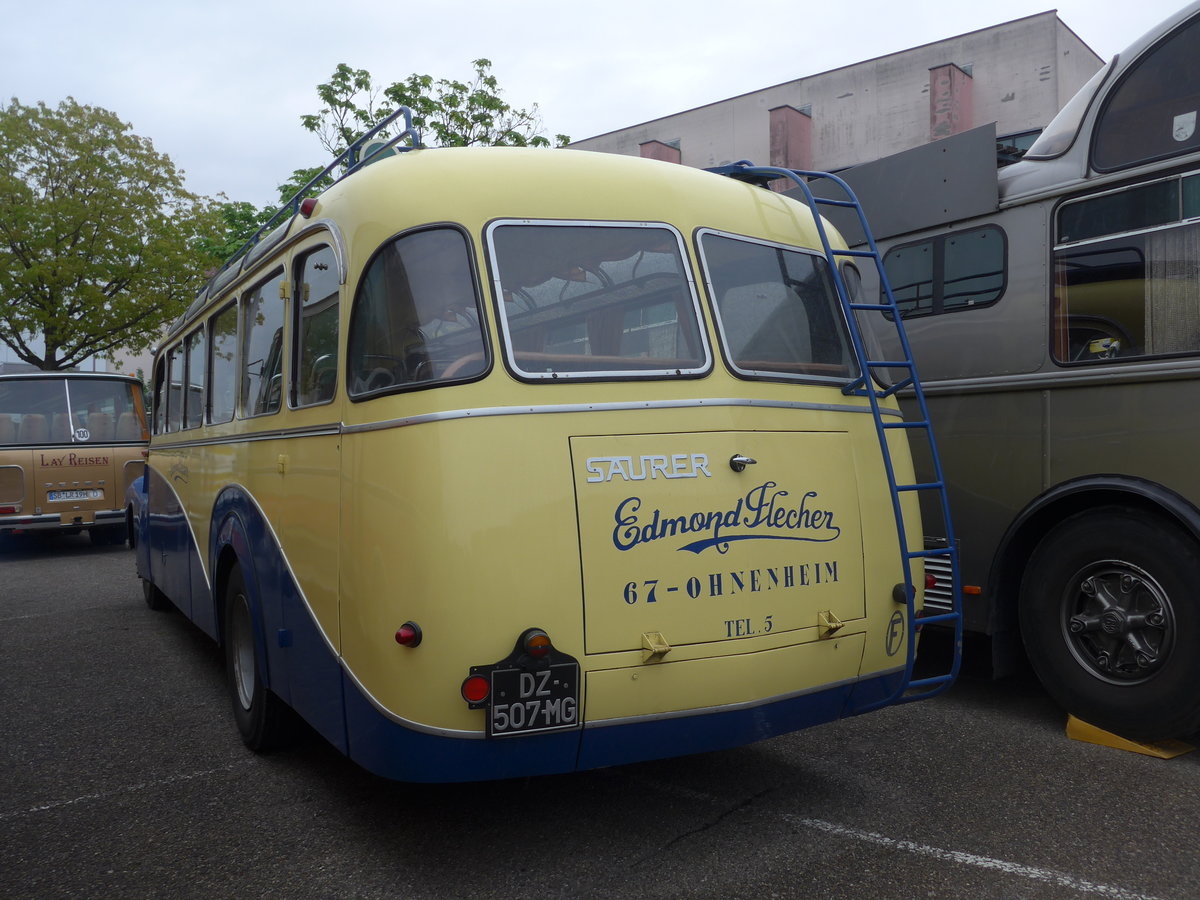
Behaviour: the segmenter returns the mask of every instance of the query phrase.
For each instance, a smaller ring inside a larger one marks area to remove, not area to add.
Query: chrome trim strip
[[[327,423],[316,426],[276,429],[261,432],[241,433],[202,439],[162,442],[165,436],[155,436],[159,443],[151,442],[150,450],[161,452],[174,449],[187,449],[197,447],[255,442],[260,441],[319,436],[335,436],[340,434],[342,430],[340,423]]]
[[[1189,380],[1200,377],[1200,361],[1193,357],[1189,359],[1168,358],[1097,365],[1074,365],[1038,372],[969,378],[958,378],[923,382],[923,389],[927,395],[1034,390],[1108,384],[1134,383],[1144,381]]]
[[[811,410],[817,411],[871,414],[871,407],[842,404],[827,404],[796,401],[779,401],[742,398],[710,398],[702,399],[546,405],[542,406],[497,407],[454,410],[353,425],[342,425],[342,433],[353,434],[458,419],[516,415],[535,415],[585,412],[675,409],[707,407],[740,407]],[[903,418],[899,410],[881,409],[881,414]]]

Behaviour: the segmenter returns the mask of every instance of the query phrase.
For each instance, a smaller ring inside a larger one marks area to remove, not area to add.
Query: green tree
[[[301,117],[302,126],[317,135],[325,149],[334,155],[340,153],[360,134],[403,105],[413,111],[413,123],[422,133],[424,143],[435,146],[495,145],[503,146],[563,146],[569,142],[567,135],[557,134],[553,140],[542,133],[544,126],[536,103],[528,110],[514,107],[504,100],[496,78],[491,72],[492,61],[483,58],[472,61],[473,73],[469,82],[413,74],[387,87],[378,87],[369,71],[339,64],[328,82],[316,86],[322,106],[319,112]]]
[[[111,111],[79,104],[71,97],[52,108],[43,103],[24,107],[15,97],[0,113],[0,339],[22,360],[46,371],[74,367],[89,357],[124,348],[136,353],[154,342],[164,325],[184,310],[211,271],[223,226],[214,203],[185,191],[181,172],[145,138],[137,136]],[[39,353],[31,336],[41,336],[45,348]]]

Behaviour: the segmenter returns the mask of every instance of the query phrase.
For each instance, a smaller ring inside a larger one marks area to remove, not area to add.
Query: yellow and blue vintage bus
[[[0,376],[0,535],[76,533],[86,529],[94,544],[121,544],[127,535],[125,494],[128,486],[143,473],[148,433],[140,380],[126,375],[58,372],[35,372]]]
[[[811,209],[757,183],[779,176],[742,166],[726,175],[640,159],[564,150],[461,148],[382,151],[293,212],[211,281],[156,354],[148,475],[131,494],[140,572],[152,608],[172,603],[225,648],[234,717],[246,744],[257,751],[280,744],[297,715],[352,759],[376,774],[411,781],[460,781],[563,772],[730,747],[944,689],[954,674],[913,679],[914,630],[924,588],[920,526],[908,439],[927,426],[902,419],[884,373],[907,363],[872,359],[861,340],[852,296],[855,261]]]

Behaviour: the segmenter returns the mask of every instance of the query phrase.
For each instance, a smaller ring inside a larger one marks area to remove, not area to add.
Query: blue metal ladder
[[[755,166],[746,161],[707,170],[765,187],[771,180],[790,179],[800,189],[811,211],[845,312],[861,375],[842,389],[844,394],[868,398],[889,483],[903,566],[908,637],[905,670],[900,684],[892,696],[859,708],[864,711],[896,703],[928,698],[946,690],[956,678],[961,664],[962,635],[961,586],[957,550],[943,474],[926,403],[902,321],[883,263],[859,202],[846,181],[828,173]],[[945,527],[947,547],[910,549],[900,498],[906,492],[936,493]],[[944,558],[951,574],[952,611],[917,617],[912,561],[935,557]],[[898,483],[888,442],[888,431],[897,429],[923,433],[928,443],[934,473],[932,482]],[[913,678],[917,630],[926,625],[944,625],[953,627],[953,653],[949,673],[919,678]],[[886,317],[894,326],[903,359],[873,359],[868,355],[857,314],[868,310]],[[819,207],[824,206],[852,209],[857,215],[868,250],[843,250],[832,248]],[[838,263],[838,257],[871,260],[875,264],[884,299],[874,304],[851,297]],[[918,411],[916,419],[884,422],[879,401],[906,389],[911,393]],[[833,199],[815,196],[808,182],[826,179],[845,199]],[[899,374],[893,383],[885,387],[874,376],[878,373]]]

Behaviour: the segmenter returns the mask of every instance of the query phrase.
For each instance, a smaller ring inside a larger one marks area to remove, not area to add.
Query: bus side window
[[[166,404],[165,381],[165,357],[159,357],[154,372],[154,381],[152,395],[153,421],[153,433],[158,434],[166,433]]]
[[[1004,232],[993,224],[978,228],[941,235],[923,241],[892,248],[885,256],[884,265],[900,314],[905,317],[941,313],[990,305],[1000,299],[1006,288],[1007,241]]]
[[[203,425],[205,356],[205,336],[203,327],[192,332],[186,339],[187,356],[186,397],[184,404],[184,428],[194,428]]]
[[[178,344],[169,350],[167,357],[168,388],[167,399],[166,430],[170,432],[176,432],[182,429],[183,415],[183,406],[182,402],[183,388],[183,370],[184,356],[182,344]]]
[[[385,245],[371,261],[357,289],[348,342],[349,394],[354,397],[384,392],[395,387],[418,386],[475,378],[488,370],[488,360],[481,324],[481,311],[466,237],[454,228],[437,228],[408,233]]]
[[[1054,352],[1058,362],[1079,362],[1200,352],[1200,293],[1190,261],[1200,246],[1200,225],[1194,223],[1172,228],[1159,229],[1078,247],[1058,248],[1055,253],[1056,303]]]
[[[275,413],[281,406],[283,371],[282,363],[285,304],[280,295],[280,286],[284,276],[280,270],[270,278],[245,294],[243,298],[242,385],[241,401],[244,415],[250,417]]]
[[[210,322],[209,357],[209,389],[208,393],[209,413],[209,422],[215,424],[232,421],[236,405],[237,367],[236,351],[237,347],[237,304],[231,304],[212,317]]]
[[[294,367],[291,380],[291,405],[298,408],[332,401],[336,389],[338,362],[339,270],[333,250],[326,246],[304,256],[296,265],[293,335],[294,345],[291,356]]]

